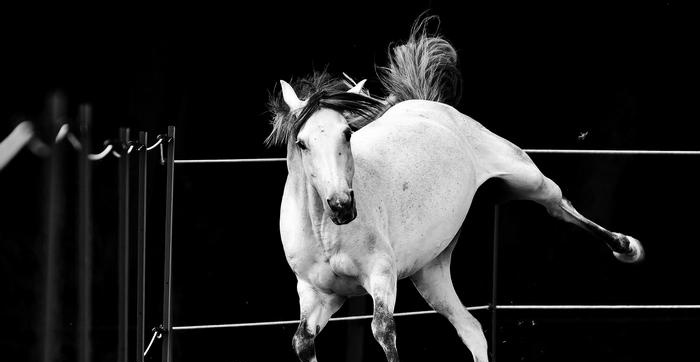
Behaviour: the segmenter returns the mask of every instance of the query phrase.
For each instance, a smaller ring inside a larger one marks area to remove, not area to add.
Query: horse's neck
[[[288,146],[287,155],[288,181],[291,185],[290,191],[291,191],[301,214],[302,219],[309,221],[314,236],[324,244],[324,248],[329,248],[331,241],[329,237],[337,231],[337,227],[331,223],[329,217],[325,213],[323,205],[323,201],[305,175],[300,155],[295,145]]]

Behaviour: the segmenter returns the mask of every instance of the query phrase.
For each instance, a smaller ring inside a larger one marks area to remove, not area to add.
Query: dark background
[[[199,5],[154,8],[117,6],[107,9],[6,9],[2,15],[0,83],[0,121],[3,136],[23,117],[39,120],[47,93],[60,88],[67,96],[72,117],[81,102],[93,104],[95,151],[102,140],[116,138],[118,126],[149,131],[151,142],[171,124],[177,127],[176,158],[284,157],[284,149],[266,149],[262,144],[269,131],[265,102],[280,78],[287,80],[327,66],[331,73],[346,72],[357,79],[368,78],[369,91],[378,92],[374,64],[384,64],[390,43],[405,40],[414,19],[427,8],[442,19],[441,31],[459,52],[464,88],[460,110],[523,148],[698,149],[698,12],[685,3],[673,1],[590,4],[528,3],[515,6],[502,3],[434,1],[404,3],[356,1],[339,3],[249,3],[218,8]],[[698,304],[697,229],[697,156],[614,156],[532,155],[541,170],[559,184],[581,213],[611,229],[638,237],[647,249],[647,260],[638,266],[617,263],[607,249],[581,230],[549,218],[541,207],[530,203],[510,203],[501,208],[500,304]],[[298,311],[294,277],[286,264],[277,231],[279,202],[286,173],[284,163],[232,165],[182,165],[176,167],[173,279],[175,326],[296,319]],[[696,354],[698,311],[503,311],[499,317],[499,361],[690,361]],[[24,150],[0,174],[0,322],[0,348],[6,361],[39,360],[45,200],[43,160]],[[116,360],[117,283],[116,244],[117,217],[116,160],[111,158],[94,164],[94,360]],[[295,326],[177,332],[174,342],[175,361],[294,361],[291,339]],[[465,306],[488,304],[494,205],[488,192],[478,193],[453,262],[453,279]],[[462,360],[470,358],[450,324],[437,315],[397,318],[399,351],[404,361]],[[66,210],[63,215],[62,264],[60,271],[60,360],[74,360],[75,286],[74,171],[69,162],[65,174]],[[151,152],[149,198],[148,327],[160,323],[164,170]],[[383,361],[366,321],[331,323],[316,341],[321,361]],[[420,310],[427,308],[408,281],[401,281],[396,311]],[[345,306],[338,315],[370,312],[369,297]],[[489,335],[491,329],[489,313],[474,312]],[[159,360],[158,341],[147,359]]]

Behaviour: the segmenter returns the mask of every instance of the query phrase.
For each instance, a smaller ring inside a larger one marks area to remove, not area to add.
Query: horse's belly
[[[391,233],[393,245],[400,277],[410,276],[436,257],[447,247],[459,230],[466,216],[472,201],[475,189],[467,182],[458,184],[464,188],[457,188],[452,185],[434,185],[438,188],[443,187],[440,191],[433,191],[416,198],[417,204],[409,201],[402,205],[410,211],[395,216]]]

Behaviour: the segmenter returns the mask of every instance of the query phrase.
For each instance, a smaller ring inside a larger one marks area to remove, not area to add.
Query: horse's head
[[[354,171],[354,161],[350,141],[353,132],[350,127],[341,107],[334,107],[340,102],[348,102],[354,97],[365,97],[358,94],[364,82],[359,83],[343,95],[328,96],[339,102],[323,103],[330,98],[324,98],[325,94],[320,94],[304,101],[300,101],[293,89],[288,83],[281,81],[283,98],[289,107],[291,112],[298,112],[298,118],[302,120],[295,138],[294,148],[291,152],[297,152],[300,157],[305,175],[323,202],[324,209],[335,224],[340,225],[346,224],[354,220],[357,214],[352,186]]]
[[[338,225],[346,224],[354,220],[357,215],[352,187],[352,181],[354,173],[354,164],[350,141],[352,132],[348,126],[344,117],[338,112],[328,109],[321,109],[309,118],[298,134],[296,144],[300,152],[305,173],[321,198],[325,203],[324,208],[329,211],[331,220]]]

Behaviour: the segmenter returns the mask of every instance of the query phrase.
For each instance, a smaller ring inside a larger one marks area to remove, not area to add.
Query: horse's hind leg
[[[297,290],[299,295],[300,309],[300,323],[296,332],[293,338],[293,346],[300,361],[305,362],[317,362],[314,341],[315,338],[325,326],[330,318],[343,304],[345,298],[335,295],[331,295],[323,293],[314,289],[307,283],[303,281],[298,281]]]
[[[455,291],[451,280],[450,265],[452,251],[459,237],[459,233],[454,238],[449,247],[430,263],[414,274],[411,278],[418,291],[433,309],[448,319],[457,331],[460,337],[472,354],[474,361],[479,362],[488,362],[487,342],[480,324],[466,309],[460,301]]]
[[[642,260],[644,255],[643,249],[639,241],[633,237],[609,231],[588,219],[579,213],[568,200],[564,198],[558,185],[542,174],[528,158],[524,157],[518,160],[514,160],[509,171],[499,176],[508,185],[514,199],[525,199],[537,202],[544,206],[550,215],[580,227],[602,240],[612,249],[613,253],[618,260],[630,263]]]

